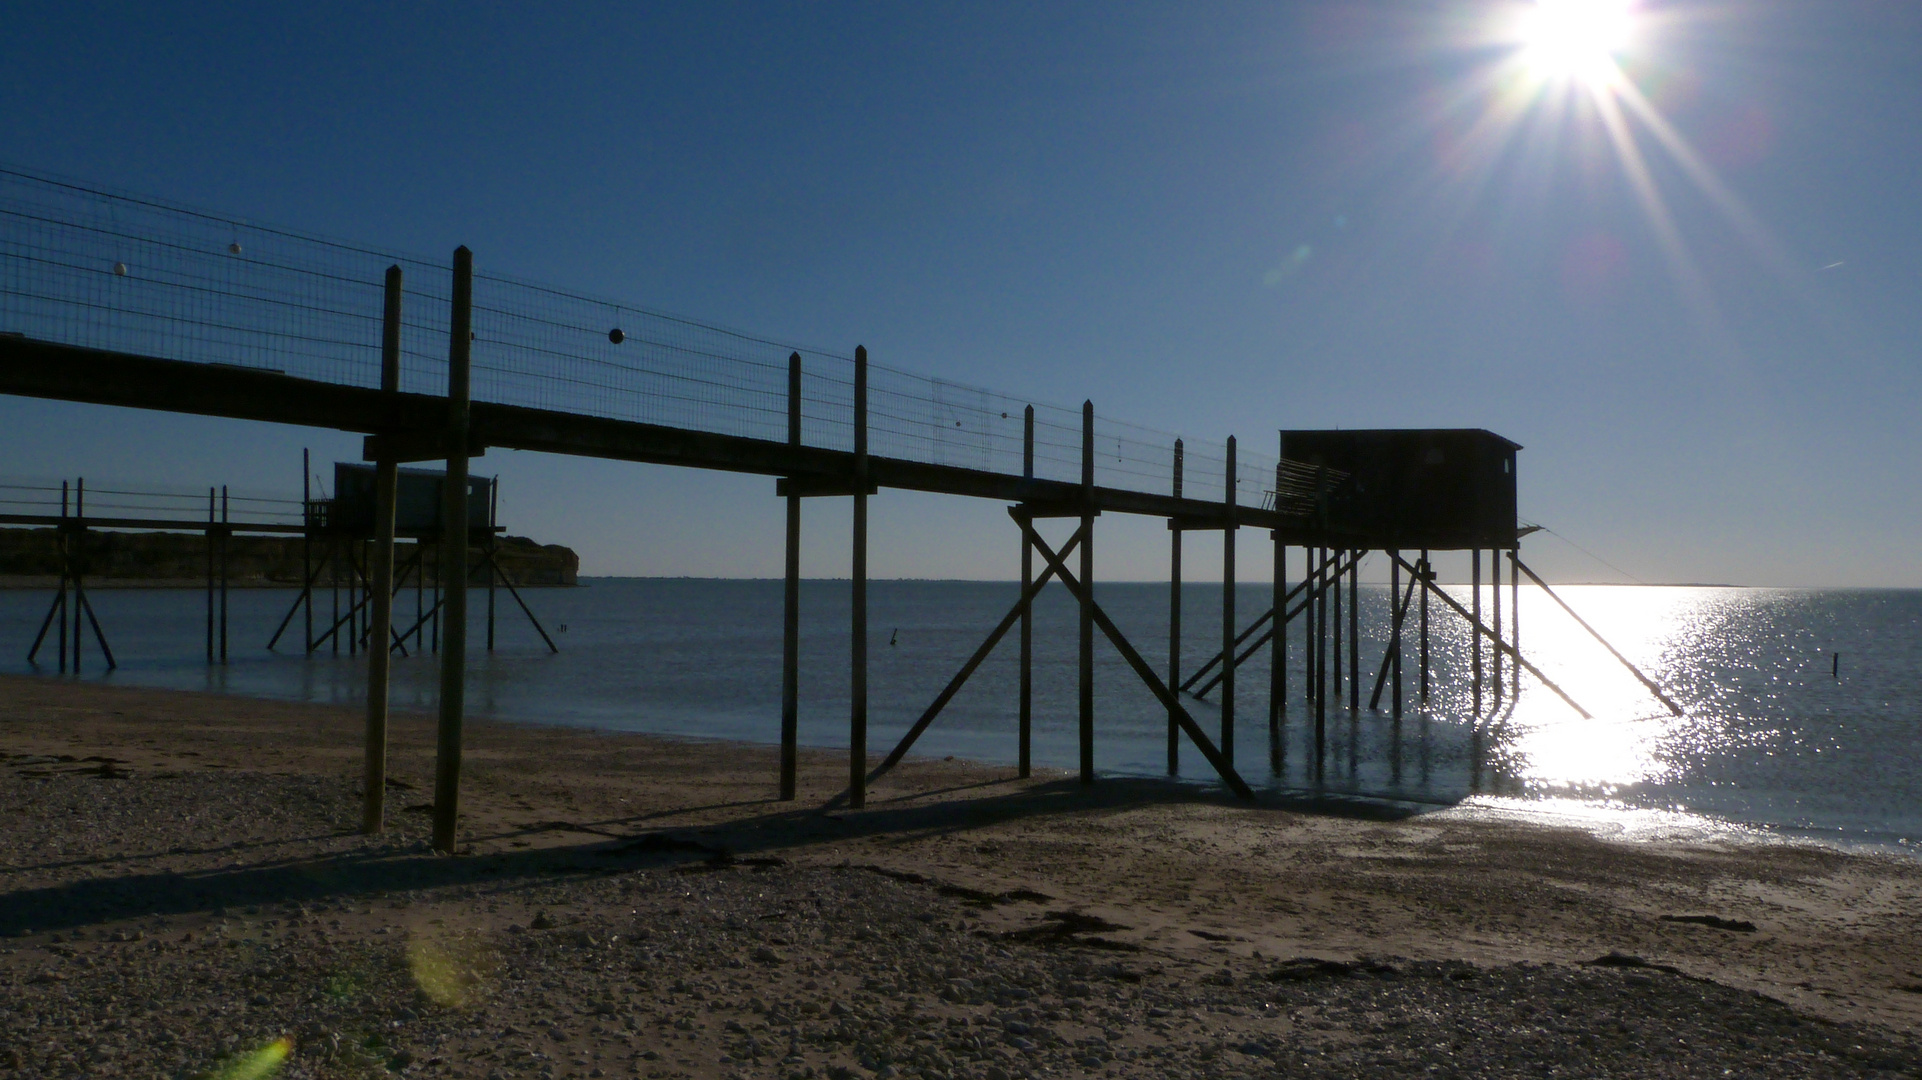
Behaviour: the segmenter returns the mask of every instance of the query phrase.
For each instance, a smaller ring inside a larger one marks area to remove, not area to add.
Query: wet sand
[[[1090,792],[1059,773],[1015,781],[1010,770],[958,761],[911,761],[879,782],[862,812],[840,806],[845,758],[804,752],[800,800],[774,801],[775,753],[760,747],[470,721],[460,856],[434,856],[424,844],[432,767],[432,718],[401,715],[393,724],[388,834],[358,836],[359,716],[352,710],[40,679],[0,677],[0,1004],[28,1021],[0,1035],[0,1068],[24,1076],[189,1074],[279,1036],[291,1040],[286,1075],[617,1076],[1430,1075],[1916,1075],[1922,1007],[1922,864],[1910,859],[1726,839],[1632,844],[1565,828],[1442,812],[1409,817],[1242,806],[1217,793],[1145,781],[1103,781]]]

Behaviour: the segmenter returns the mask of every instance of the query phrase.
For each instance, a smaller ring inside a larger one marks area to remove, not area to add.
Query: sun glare
[[[1595,86],[1609,83],[1618,73],[1614,55],[1627,44],[1632,27],[1633,0],[1538,0],[1524,18],[1522,38],[1529,68],[1541,79],[1577,79]]]

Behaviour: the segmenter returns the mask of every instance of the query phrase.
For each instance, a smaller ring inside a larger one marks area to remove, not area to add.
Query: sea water
[[[1350,711],[1349,658],[1321,716],[1306,696],[1303,624],[1289,624],[1279,773],[1271,769],[1268,646],[1237,669],[1234,766],[1252,785],[1441,805],[1550,809],[1568,819],[1686,822],[1907,851],[1922,841],[1922,591],[1584,586],[1557,589],[1579,615],[1682,708],[1676,716],[1539,588],[1520,589],[1519,643],[1525,656],[1591,716],[1585,718],[1531,674],[1513,692],[1513,665],[1504,660],[1500,698],[1486,649],[1481,713],[1475,713],[1467,623],[1430,602],[1430,697],[1419,697],[1418,607],[1411,607],[1402,652],[1403,716],[1392,717],[1392,678],[1384,685],[1379,709],[1369,708],[1390,634],[1387,586],[1360,589],[1359,709]],[[523,594],[560,651],[552,654],[505,590],[496,595],[496,649],[485,650],[485,592],[472,593],[468,707],[474,716],[691,737],[771,743],[779,732],[782,586],[778,581],[602,578]],[[205,663],[206,596],[195,589],[89,591],[119,666],[109,674],[90,632],[84,637],[81,679],[338,704],[361,701],[366,657],[303,649],[305,614],[295,614],[275,653],[263,647],[296,599],[289,589],[230,591],[228,664]],[[908,730],[1016,601],[1013,583],[877,580],[869,585],[869,757],[875,763]],[[800,737],[805,746],[847,746],[850,589],[845,581],[805,581],[801,586]],[[1010,632],[915,745],[914,753],[1011,764],[1017,752],[1018,632]],[[1165,775],[1169,713],[1109,643],[1096,637],[1094,764],[1104,774]],[[1077,765],[1077,606],[1061,587],[1047,588],[1034,609],[1033,754],[1037,767]],[[1157,672],[1168,670],[1169,602],[1166,584],[1099,584],[1097,600]],[[55,675],[51,637],[34,669],[24,659],[51,599],[48,591],[0,591],[0,670]],[[1184,589],[1182,670],[1190,674],[1220,650],[1221,587],[1192,582]],[[437,662],[409,641],[410,655],[393,663],[394,707],[432,710]],[[1211,740],[1221,741],[1220,692],[1182,702]],[[1237,588],[1241,626],[1270,607],[1269,585]],[[1201,752],[1181,739],[1178,775],[1199,782],[1215,775]],[[323,591],[313,614],[318,631],[334,622],[333,597]],[[413,623],[416,600],[406,591],[396,602],[398,625]],[[1504,625],[1514,617],[1513,593],[1503,588]],[[1467,587],[1445,586],[1466,606]]]

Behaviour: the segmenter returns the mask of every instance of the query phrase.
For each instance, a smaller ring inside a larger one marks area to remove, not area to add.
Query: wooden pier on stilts
[[[1266,702],[1269,770],[1284,768],[1290,697],[1299,694],[1313,712],[1312,782],[1323,780],[1331,709],[1361,710],[1358,569],[1367,552],[1386,552],[1395,589],[1393,634],[1370,704],[1387,684],[1394,719],[1404,711],[1402,640],[1411,605],[1418,623],[1417,699],[1430,696],[1430,599],[1469,621],[1478,717],[1488,673],[1511,701],[1524,671],[1562,693],[1518,653],[1515,594],[1522,574],[1515,506],[1515,444],[1485,431],[1283,432],[1273,459],[1236,445],[1171,438],[1098,417],[1091,401],[1067,411],[871,364],[865,347],[837,356],[478,271],[464,246],[443,266],[1,169],[8,205],[35,208],[32,229],[0,215],[0,260],[21,286],[0,299],[0,393],[363,433],[365,465],[341,466],[332,503],[307,506],[308,581],[278,633],[302,614],[305,648],[370,649],[363,829],[381,829],[389,651],[438,647],[441,671],[433,837],[442,852],[458,847],[468,585],[479,568],[495,583],[493,488],[469,479],[469,459],[498,448],[771,476],[786,508],[781,694],[768,710],[782,747],[775,786],[783,800],[797,793],[801,499],[849,498],[852,518],[847,804],[863,807],[870,783],[900,762],[1002,639],[1019,626],[1020,677],[1014,736],[1020,776],[1031,771],[1033,600],[1054,582],[1077,604],[1077,754],[1081,783],[1096,783],[1095,648],[1105,640],[1166,713],[1168,770],[1173,773],[1185,738],[1236,797],[1255,797],[1238,768],[1234,720],[1238,667],[1268,645],[1272,673]],[[867,598],[869,500],[890,488],[1002,502],[1019,539],[1021,582],[1006,613],[891,751],[868,766]],[[1169,661],[1159,670],[1103,610],[1094,581],[1096,523],[1111,513],[1164,519],[1171,535]],[[1189,533],[1221,531],[1225,579],[1218,654],[1190,673],[1181,669],[1182,542]],[[1234,602],[1236,543],[1242,527],[1269,531],[1275,576],[1270,609],[1241,626]],[[1432,555],[1468,551],[1478,580],[1466,607],[1436,584]],[[318,575],[346,563],[349,597],[313,632]],[[1506,560],[1511,597],[1484,620],[1478,567],[1485,549],[1497,589]],[[407,525],[408,491],[437,484],[432,522]],[[90,613],[77,570],[47,617]],[[1287,682],[1290,624],[1300,632],[1306,678],[1298,689]],[[413,580],[417,616],[396,631],[392,601]],[[443,573],[428,605],[421,564],[436,548]],[[1221,719],[1211,734],[1194,710],[1212,691]],[[1051,544],[1039,523],[1073,522],[1067,538]],[[1300,581],[1288,584],[1289,547],[1302,548]],[[432,475],[400,469],[423,460],[445,463]],[[395,539],[415,537],[412,556],[398,559]],[[215,320],[220,336],[187,332]]]

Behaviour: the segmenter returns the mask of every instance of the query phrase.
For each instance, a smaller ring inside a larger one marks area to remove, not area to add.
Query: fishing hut
[[[1390,637],[1374,679],[1368,708],[1378,709],[1386,686],[1393,718],[1399,723],[1404,711],[1403,644],[1413,608],[1417,696],[1425,703],[1431,693],[1430,600],[1435,598],[1469,623],[1471,719],[1478,724],[1485,710],[1520,692],[1518,573],[1515,557],[1525,531],[1517,517],[1517,455],[1521,445],[1483,429],[1283,430],[1273,499],[1292,522],[1275,533],[1277,584],[1270,645],[1279,671],[1285,672],[1289,622],[1299,618],[1306,700],[1312,712],[1315,781],[1324,778],[1329,704],[1359,712],[1364,685],[1359,621],[1359,567],[1370,552],[1383,552],[1389,561]],[[1436,585],[1435,555],[1445,552],[1467,554],[1471,598],[1466,606]],[[1285,550],[1290,545],[1303,548],[1303,596],[1291,609],[1284,601]],[[1269,722],[1277,727],[1286,721],[1286,695],[1277,693]],[[1509,562],[1507,619],[1502,600],[1503,559]]]
[[[372,561],[374,547],[382,540],[376,467],[354,462],[335,462],[332,497],[314,497],[308,455],[303,451],[302,587],[265,647],[275,650],[298,614],[303,620],[305,651],[310,654],[326,647],[339,654],[344,639],[349,656],[371,649],[376,621]],[[397,467],[394,482],[392,537],[397,546],[388,604],[411,589],[415,613],[404,628],[388,627],[388,650],[402,654],[439,652],[446,583],[457,575],[443,542],[446,472],[439,470]],[[487,650],[495,649],[497,590],[503,586],[551,652],[559,650],[499,560],[499,540],[505,529],[498,522],[498,477],[469,477],[466,482],[467,552],[460,582],[485,589],[485,641]],[[325,591],[328,605],[316,633],[316,603]]]
[[[1298,624],[1305,685],[1301,688],[1313,726],[1313,759],[1307,771],[1317,785],[1326,777],[1329,707],[1360,713],[1365,675],[1359,619],[1361,562],[1374,551],[1387,556],[1389,573],[1389,639],[1372,679],[1367,709],[1379,710],[1386,689],[1391,717],[1399,724],[1405,709],[1404,642],[1414,636],[1415,696],[1425,704],[1432,694],[1431,601],[1469,625],[1469,715],[1477,738],[1482,718],[1519,696],[1521,675],[1526,671],[1585,718],[1591,714],[1520,653],[1520,583],[1525,576],[1573,617],[1675,714],[1681,708],[1592,629],[1519,558],[1520,540],[1537,528],[1522,524],[1517,513],[1517,454],[1521,445],[1484,429],[1282,430],[1274,483],[1264,497],[1284,522],[1271,532],[1274,555],[1274,602],[1180,686],[1199,698],[1218,690],[1225,716],[1231,712],[1235,669],[1267,647],[1272,658],[1269,715],[1271,769],[1279,776],[1285,767],[1290,624]],[[1436,555],[1466,556],[1467,604],[1437,585]],[[1178,613],[1180,532],[1197,524],[1170,520],[1175,531],[1173,580]],[[1301,581],[1289,587],[1288,548],[1302,548]],[[1171,681],[1175,681],[1179,635],[1178,614],[1171,645]],[[1230,592],[1223,634],[1235,625]],[[1170,738],[1168,771],[1175,772],[1177,744]],[[1400,779],[1399,727],[1394,777]]]

